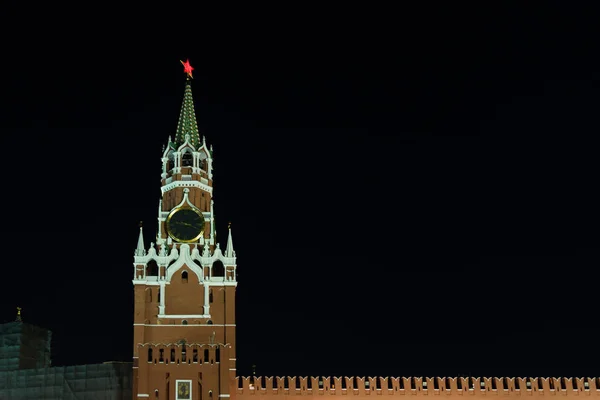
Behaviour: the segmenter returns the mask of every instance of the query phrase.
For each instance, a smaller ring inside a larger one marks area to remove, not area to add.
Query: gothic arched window
[[[212,268],[212,276],[217,277],[222,277],[225,275],[225,271],[224,264],[219,260],[218,260],[214,262]]]
[[[193,155],[191,151],[185,151],[182,155],[182,166],[184,167],[188,167],[193,166]]]
[[[183,271],[181,275],[182,281],[182,283],[188,283],[188,273],[187,271]]]
[[[146,276],[158,276],[158,266],[155,260],[152,260],[148,262],[146,266]]]
[[[167,172],[171,170],[175,167],[174,156],[173,152],[171,152],[168,154],[167,165],[167,169],[166,167]]]

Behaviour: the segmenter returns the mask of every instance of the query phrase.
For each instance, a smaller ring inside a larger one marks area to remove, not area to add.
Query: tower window
[[[218,260],[214,262],[212,266],[212,276],[219,277],[223,277],[225,272],[224,264],[219,260]]]
[[[186,345],[184,345],[182,346],[181,355],[181,360],[182,362],[186,362]]]
[[[181,275],[182,281],[182,283],[188,283],[188,273],[187,271],[183,271]]]
[[[220,350],[218,347],[215,352],[215,362],[220,362]]]
[[[151,362],[153,361],[153,350],[154,349],[150,348],[148,350],[148,360],[146,361]]]
[[[159,349],[159,362],[164,362],[164,349]]]
[[[152,260],[148,262],[146,266],[146,276],[158,276],[158,265],[155,260]]]
[[[209,355],[209,351],[208,349],[204,349],[204,356],[203,360],[205,364],[206,363],[208,362]]]
[[[171,348],[170,355],[170,361],[173,362],[175,361],[175,349],[173,348]]]
[[[174,157],[173,152],[170,152],[168,156],[167,165],[167,171],[169,171],[173,169],[174,167]]]
[[[191,152],[187,151],[188,152],[184,152],[182,156],[182,166],[184,167],[188,167],[193,165],[193,155]]]
[[[212,325],[213,324],[212,320],[208,320],[207,323],[208,325]]]
[[[194,347],[192,354],[192,361],[195,363],[199,362],[198,361],[198,350],[195,348]]]
[[[182,325],[187,325],[188,324],[187,320],[182,320]]]

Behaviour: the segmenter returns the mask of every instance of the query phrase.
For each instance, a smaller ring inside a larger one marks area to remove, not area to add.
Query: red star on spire
[[[190,65],[189,60],[188,58],[186,61],[187,62],[180,61],[184,67],[184,73],[186,73],[187,74],[189,78],[193,78],[192,73],[192,71],[195,69]]]

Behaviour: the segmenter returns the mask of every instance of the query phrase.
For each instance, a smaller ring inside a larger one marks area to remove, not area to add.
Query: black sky
[[[598,170],[597,155],[599,74],[597,8],[548,2],[492,7],[433,5],[400,9],[255,9],[213,17],[191,7],[183,19],[131,18],[102,9],[69,20],[56,9],[34,15],[15,11],[5,50],[1,113],[4,182],[3,267],[0,320],[11,321],[17,304],[24,308],[24,320],[53,330],[54,363],[60,365],[131,359],[132,338],[132,265],[139,220],[144,220],[147,243],[152,239],[159,197],[161,149],[176,127],[185,80],[179,60],[189,58],[195,68],[193,90],[199,127],[214,148],[215,203],[218,232],[224,242],[227,223],[231,220],[238,261],[238,373],[248,375],[254,363],[259,374],[278,375],[600,375],[598,364]],[[22,20],[34,27],[24,34]]]

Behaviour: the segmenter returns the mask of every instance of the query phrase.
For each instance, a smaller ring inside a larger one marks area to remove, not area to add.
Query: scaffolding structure
[[[19,321],[4,324],[0,324],[0,371],[10,371],[20,369],[45,368],[50,366],[50,353],[51,333],[49,330]]]
[[[5,400],[124,400],[130,400],[132,396],[132,363],[107,362],[102,364],[96,364],[10,371],[0,371],[0,399]]]
[[[130,400],[132,396],[132,362],[109,362],[98,364],[58,367],[51,367],[50,352],[51,334],[49,330],[25,323],[19,318],[14,322],[0,324],[0,400]]]

